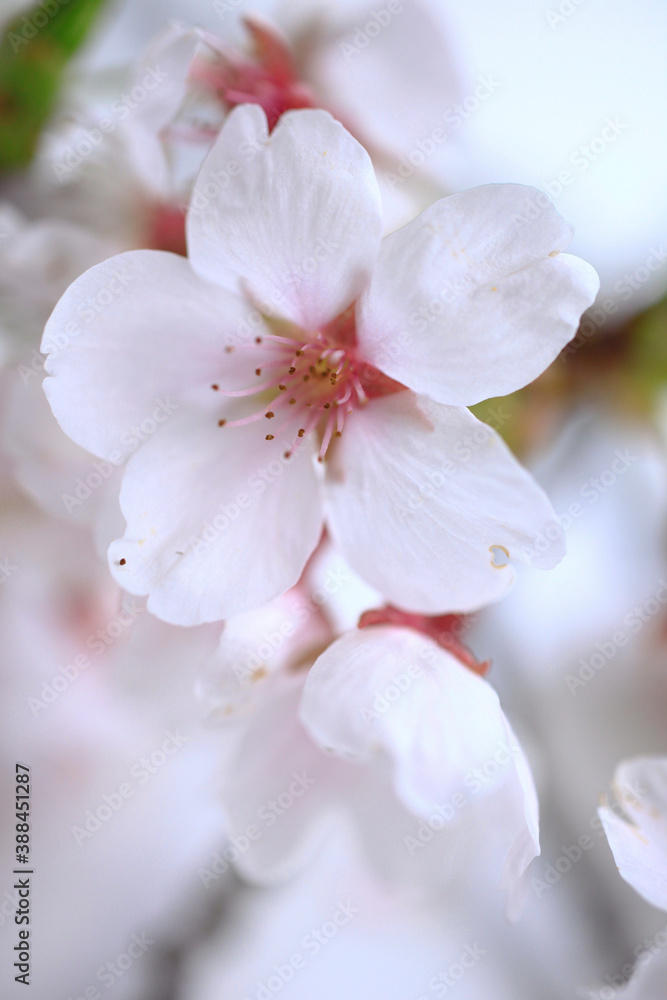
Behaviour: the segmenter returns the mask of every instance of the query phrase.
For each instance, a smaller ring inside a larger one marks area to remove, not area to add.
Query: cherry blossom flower
[[[242,106],[232,111],[198,178],[188,216],[189,259],[149,250],[122,254],[87,272],[63,296],[46,327],[42,349],[49,354],[59,333],[88,310],[79,334],[47,361],[46,394],[63,429],[78,443],[111,462],[131,453],[137,427],[152,427],[127,467],[120,499],[128,532],[109,549],[112,570],[128,591],[149,595],[149,609],[170,622],[192,624],[230,616],[262,605],[295,584],[325,524],[353,567],[394,604],[412,612],[467,611],[500,597],[513,582],[515,560],[551,567],[563,556],[562,534],[544,494],[511,455],[499,436],[465,408],[482,399],[511,392],[535,378],[574,334],[580,315],[596,294],[597,276],[586,263],[565,253],[572,231],[552,209],[524,214],[538,192],[516,185],[488,186],[443,199],[382,241],[381,201],[368,154],[326,111],[304,110],[285,113],[271,135],[259,106]],[[168,398],[173,415],[158,423],[151,415]],[[549,540],[540,553],[533,546],[545,535]]]
[[[458,870],[460,877],[479,863],[479,853],[498,866],[494,877],[508,892],[508,913],[517,916],[523,893],[523,872],[539,850],[537,800],[527,762],[491,686],[427,633],[438,630],[438,622],[426,623],[426,634],[411,626],[375,624],[346,632],[331,643],[315,620],[300,618],[294,595],[288,595],[247,617],[243,627],[223,632],[216,657],[217,675],[209,671],[202,693],[223,726],[223,800],[232,844],[256,820],[260,833],[236,859],[239,871],[254,881],[282,880],[303,865],[332,823],[347,815],[357,829],[370,863],[385,878],[427,893],[445,891]],[[270,649],[269,636],[290,635]],[[319,633],[319,643],[303,647]]]

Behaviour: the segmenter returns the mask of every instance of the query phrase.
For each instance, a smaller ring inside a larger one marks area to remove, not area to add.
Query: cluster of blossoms
[[[111,118],[99,149],[80,125],[49,139],[34,172],[55,206],[53,220],[30,224],[9,209],[2,217],[0,300],[3,362],[17,366],[4,409],[3,482],[14,479],[51,516],[76,518],[108,559],[108,572],[72,603],[76,634],[108,645],[87,623],[109,588],[141,616],[124,670],[166,658],[183,668],[165,719],[188,694],[220,734],[222,803],[236,867],[251,880],[269,881],[293,871],[340,817],[354,828],[367,860],[382,876],[424,893],[441,892],[487,856],[514,918],[527,888],[526,868],[539,853],[538,801],[528,761],[481,663],[464,640],[474,614],[504,597],[529,567],[551,571],[565,555],[564,527],[546,494],[493,428],[472,414],[475,403],[511,394],[537,379],[573,338],[599,287],[593,267],[567,252],[574,232],[538,190],[519,184],[485,185],[423,202],[423,185],[404,185],[400,208],[383,192],[378,165],[402,154],[405,135],[378,135],[377,116],[335,101],[336,88],[302,63],[273,28],[249,18],[253,55],[232,48],[209,32],[171,25],[137,67],[136,79],[158,80],[127,117]],[[647,796],[631,800],[630,820],[646,832],[646,845],[617,813],[603,807],[600,815],[623,876],[651,902],[667,909],[667,888],[653,874],[665,870],[665,762],[638,762]],[[40,291],[26,312],[21,295],[27,260],[41,274]],[[50,704],[44,688],[36,712]]]
[[[514,391],[536,378],[575,334],[581,314],[594,300],[599,281],[591,266],[566,253],[573,231],[549,205],[533,212],[540,193],[518,185],[490,185],[442,198],[388,236],[372,159],[363,145],[297,79],[286,53],[269,32],[252,27],[263,58],[253,65],[218,48],[218,60],[195,60],[191,77],[218,97],[227,112],[195,179],[185,222],[186,255],[154,248],[126,251],[88,269],[63,294],[44,328],[45,392],[59,424],[74,442],[111,464],[129,458],[119,493],[126,531],[109,546],[109,568],[124,591],[148,597],[148,610],[169,623],[187,627],[224,620],[217,677],[223,689],[240,688],[226,706],[251,705],[225,801],[232,826],[244,823],[268,784],[278,788],[298,760],[308,759],[325,797],[343,782],[320,751],[342,758],[350,799],[362,773],[348,764],[357,759],[377,781],[365,800],[377,811],[385,759],[391,768],[390,795],[399,825],[474,791],[474,803],[451,830],[485,828],[490,791],[504,819],[493,835],[504,841],[505,882],[514,900],[518,881],[538,848],[536,798],[527,764],[493,691],[462,644],[441,643],[442,616],[470,613],[505,594],[522,562],[553,567],[564,553],[563,534],[546,495],[516,461],[496,432],[473,417],[469,405]],[[278,666],[271,656],[247,676],[234,676],[226,647],[238,616],[255,616],[245,631],[261,635],[263,615],[307,585],[308,566],[328,545],[378,597],[356,627],[342,633],[323,612],[304,655],[312,621],[281,647]],[[171,413],[138,447],[133,431],[167,398]],[[398,678],[404,678],[392,711],[364,712]],[[280,842],[252,853],[252,864],[281,865],[285,831]],[[500,755],[503,764],[476,789],[474,773]],[[438,851],[430,853],[438,881],[447,869]],[[170,45],[194,40],[192,33],[172,37]],[[252,698],[239,696],[260,679]],[[317,815],[323,804],[307,800]]]

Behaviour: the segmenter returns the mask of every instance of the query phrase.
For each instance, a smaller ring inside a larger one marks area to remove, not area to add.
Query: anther
[[[301,438],[303,437],[305,433],[305,429],[304,428],[300,428],[298,431],[298,437]]]
[[[260,376],[262,371],[261,368],[256,368],[255,370],[255,374],[256,376]]]
[[[225,425],[226,421],[225,419],[222,419],[218,420],[218,426],[222,427],[223,426]]]
[[[265,440],[269,441],[274,439],[274,435],[270,434],[267,434],[265,438]]]
[[[212,390],[218,391],[219,389],[219,385],[217,384],[212,384],[211,387]]]
[[[293,374],[296,372],[296,368],[293,366],[289,368],[288,372],[289,374]]]
[[[268,411],[265,413],[265,417],[268,419],[270,419],[274,417],[274,412],[272,411]]]
[[[294,398],[290,398],[289,400],[289,404],[292,405],[296,403],[296,399]]]
[[[287,386],[283,384],[279,384],[278,387],[280,391],[286,391]]]
[[[255,343],[260,344],[262,343],[262,339],[260,336],[256,336],[258,337],[255,337]]]

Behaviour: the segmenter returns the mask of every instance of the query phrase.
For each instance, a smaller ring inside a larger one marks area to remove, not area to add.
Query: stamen
[[[295,440],[284,453],[287,457],[292,455],[302,439],[314,432],[320,438],[318,461],[323,461],[334,436],[341,438],[346,416],[368,399],[364,386],[364,376],[353,349],[327,342],[328,332],[316,331],[306,343],[275,333],[254,337],[254,343],[246,342],[238,347],[256,350],[255,344],[264,344],[259,365],[253,369],[256,377],[264,376],[263,380],[250,387],[234,391],[225,391],[217,382],[211,386],[223,395],[235,398],[258,396],[257,411],[241,419],[220,422],[220,426],[242,426],[263,418],[275,421],[274,433],[265,435],[265,440],[272,441],[284,432]],[[271,393],[268,404],[259,394],[265,391]]]

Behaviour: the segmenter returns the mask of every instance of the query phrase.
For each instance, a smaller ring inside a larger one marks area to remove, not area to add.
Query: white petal
[[[506,732],[496,693],[487,683],[460,664],[454,657],[415,631],[391,626],[373,626],[344,634],[323,653],[312,668],[304,692],[301,714],[305,725],[320,745],[346,757],[355,757],[369,763],[381,749],[390,754],[396,770],[395,782],[398,797],[417,815],[428,815],[435,805],[463,788],[464,775],[493,756]]]
[[[72,284],[59,301],[46,326],[41,351],[50,355],[44,368],[52,377],[45,380],[45,390],[55,415],[64,430],[77,443],[96,454],[117,463],[135,450],[142,437],[141,423],[151,421],[156,407],[189,401],[209,408],[217,403],[210,384],[218,380],[233,355],[224,354],[225,341],[241,321],[244,308],[241,301],[196,276],[186,259],[170,253],[144,250],[121,254],[87,271]]]
[[[214,415],[175,413],[154,436],[143,445],[127,467],[119,500],[128,525],[125,537],[113,543],[108,553],[112,571],[122,586],[134,594],[149,594],[148,608],[159,617],[175,624],[190,625],[229,617],[256,608],[283,593],[296,582],[322,531],[322,511],[310,446],[306,443],[289,459],[284,459],[284,447],[271,448],[258,434],[254,424],[233,428],[219,427]]]
[[[232,289],[245,291],[265,309],[311,330],[339,314],[358,295],[366,283],[377,256],[382,228],[379,191],[368,153],[326,111],[304,110],[285,113],[269,138],[264,112],[256,105],[244,105],[232,111],[199,174],[192,197],[187,224],[189,252],[195,269],[203,276]]]
[[[563,534],[546,495],[515,459],[499,436],[465,409],[429,402],[406,391],[371,401],[365,408],[351,413],[328,467],[327,491],[328,521],[333,537],[354,569],[392,602],[408,610],[430,613],[473,610],[501,597],[514,581],[513,561],[530,561],[545,569],[557,564],[564,552]]]
[[[465,811],[474,799],[492,798],[489,808],[500,818],[509,846],[504,868],[503,886],[509,893],[508,911],[513,918],[520,902],[520,880],[529,863],[539,852],[537,798],[526,759],[500,707],[495,690],[441,648],[415,631],[389,626],[374,626],[345,634],[319,657],[308,676],[301,705],[301,718],[315,741],[340,756],[371,763],[388,754],[393,768],[395,791],[400,801],[412,812],[428,819],[436,808],[449,805],[448,822],[462,817],[465,837]]]
[[[572,240],[572,228],[561,219],[543,194],[522,185],[486,185],[438,201],[408,225],[384,238],[370,287],[360,300],[358,329],[361,349],[368,361],[411,388],[444,403],[466,405],[514,391],[537,377],[575,334],[581,314],[593,302],[600,283],[593,268],[576,257],[562,253]]]
[[[620,765],[614,776],[614,791],[625,818],[607,806],[600,807],[599,813],[620,874],[642,897],[655,906],[667,911],[667,758],[647,758],[629,760]]]

